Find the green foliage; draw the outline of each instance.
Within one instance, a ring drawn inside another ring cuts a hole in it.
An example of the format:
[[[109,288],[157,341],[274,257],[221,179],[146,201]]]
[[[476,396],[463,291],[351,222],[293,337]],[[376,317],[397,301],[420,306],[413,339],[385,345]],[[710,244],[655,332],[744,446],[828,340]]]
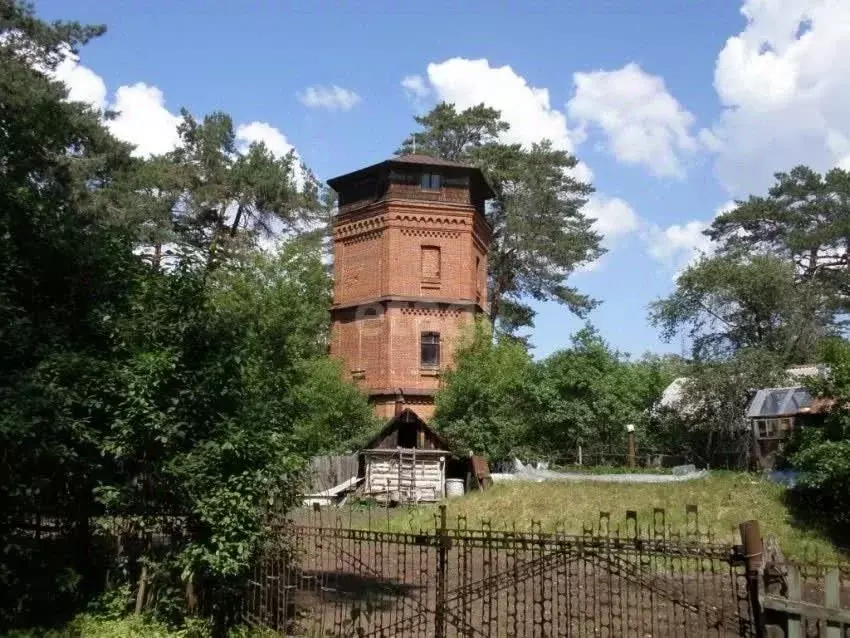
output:
[[[823,294],[821,302],[833,312],[846,310],[847,295],[850,290],[850,277],[846,265],[847,238],[850,233],[850,172],[835,168],[822,175],[805,166],[799,166],[787,173],[776,173],[776,183],[769,190],[767,196],[751,196],[747,201],[741,202],[732,210],[717,217],[708,231],[709,236],[720,243],[725,252],[733,253],[777,255],[794,265],[797,282],[813,282]]]
[[[812,301],[818,299],[812,287],[798,285],[795,281],[793,264],[771,255],[757,255],[745,258],[722,256],[704,259],[684,271],[677,280],[676,290],[667,298],[651,304],[650,320],[662,330],[662,336],[668,340],[684,329],[691,339],[694,356],[698,359],[722,358],[743,348],[762,348],[778,354],[788,362],[806,362],[813,356],[818,342],[824,335],[824,325]]]
[[[739,468],[749,465],[751,439],[749,428],[744,417],[747,405],[756,389],[768,387],[781,387],[787,384],[781,358],[768,351],[760,349],[739,350],[729,360],[697,362],[691,366],[688,373],[688,380],[682,390],[682,402],[671,409],[655,409],[648,428],[648,438],[653,447],[680,454],[704,465]]]
[[[506,459],[519,452],[525,442],[529,415],[532,411],[534,375],[534,365],[525,348],[515,340],[502,336],[495,339],[487,323],[483,321],[474,324],[456,351],[454,368],[446,373],[444,387],[437,393],[434,425],[453,440],[469,448],[477,454],[483,454],[494,460]]]
[[[811,512],[816,513],[820,519],[828,521],[828,527],[841,531],[843,543],[848,540],[847,530],[850,523],[850,440],[826,441],[805,447],[792,456],[792,464],[801,474],[796,490],[797,495]]]
[[[824,379],[812,379],[810,390],[813,394],[831,403],[821,426],[813,425],[800,431],[786,450],[787,459],[791,467],[801,473],[791,502],[798,508],[800,516],[814,525],[829,532],[842,544],[850,542],[848,531],[850,523],[850,344],[840,340],[830,340],[822,346],[822,355],[829,371]]]
[[[632,362],[606,344],[595,329],[588,327],[578,332],[573,338],[572,347],[553,354],[538,364],[538,379],[537,390],[540,406],[530,430],[531,440],[536,441],[541,453],[547,450],[552,457],[574,452],[579,444],[586,447],[611,446],[625,450],[626,424],[636,425],[636,431],[642,436],[645,431],[650,410],[672,378],[658,361],[650,359]]]
[[[600,245],[601,237],[590,228],[594,220],[586,218],[581,210],[593,188],[572,178],[571,171],[577,164],[576,158],[567,152],[553,148],[550,142],[544,140],[528,148],[499,143],[499,135],[509,129],[499,111],[480,105],[458,112],[454,105],[442,102],[426,115],[414,118],[423,129],[409,136],[398,151],[406,154],[413,150],[414,136],[418,153],[469,163],[481,168],[496,193],[488,208],[487,215],[493,229],[489,258],[489,286],[490,316],[496,326],[511,334],[520,328],[532,325],[534,313],[527,300],[556,300],[583,317],[596,303],[565,282],[577,266],[597,258],[604,252]]]
[[[850,225],[850,173],[836,168],[823,176],[802,165],[787,173],[776,173],[777,182],[764,197],[753,196],[716,218],[706,233],[718,244],[717,255],[703,259],[680,274],[674,294],[651,305],[650,318],[667,340],[682,332],[692,339],[694,357],[699,359],[725,357],[742,348],[763,348],[776,354],[788,363],[811,362],[816,355],[819,343],[827,337],[839,333],[850,285],[846,263],[846,239]]]
[[[509,124],[501,120],[501,113],[497,110],[481,104],[468,108],[458,114],[453,104],[441,102],[425,115],[414,116],[414,120],[425,131],[413,133],[404,140],[398,152],[400,154],[416,153],[456,161],[465,161],[477,148],[497,142],[499,135],[510,128]]]
[[[31,629],[27,630],[16,630],[8,634],[8,638],[180,638],[210,638],[214,635],[213,629],[208,621],[196,618],[188,618],[180,628],[172,627],[143,615],[120,618],[105,617],[98,614],[85,613],[77,616],[60,629],[52,630]],[[270,630],[251,629],[238,626],[230,629],[227,633],[228,638],[273,638],[278,635]]]
[[[301,469],[314,452],[336,449],[373,425],[366,399],[341,379],[326,356],[330,286],[317,241],[289,241],[270,256],[254,249],[258,236],[274,223],[289,229],[312,214],[316,192],[308,174],[305,188],[294,189],[294,158],[275,158],[261,145],[236,150],[229,116],[214,113],[199,124],[186,115],[181,146],[173,155],[147,162],[135,161],[87,106],[67,101],[67,89],[44,74],[62,57],[65,44],[80,45],[103,28],[40,22],[24,4],[0,1],[0,223],[0,542],[0,628],[50,620],[73,611],[110,582],[119,613],[135,595],[143,565],[150,585],[138,599],[142,607],[171,620],[183,615],[186,589],[204,587],[218,629],[231,620],[228,608],[268,527],[268,505],[284,510],[297,499]],[[173,241],[179,249],[167,265],[146,263],[134,250]],[[55,527],[37,537],[25,527],[41,520]],[[121,635],[144,632],[114,620]],[[152,533],[168,542],[151,543]]]
[[[556,460],[574,454],[579,444],[596,448],[613,446],[625,450],[626,423],[636,424],[643,433],[652,406],[673,376],[660,360],[649,358],[634,362],[610,348],[592,327],[581,331],[574,337],[572,347],[555,353],[541,362],[534,362],[522,344],[504,336],[494,340],[486,326],[479,323],[457,351],[455,368],[447,373],[444,386],[438,394],[435,424],[451,438],[496,461],[525,456]]]

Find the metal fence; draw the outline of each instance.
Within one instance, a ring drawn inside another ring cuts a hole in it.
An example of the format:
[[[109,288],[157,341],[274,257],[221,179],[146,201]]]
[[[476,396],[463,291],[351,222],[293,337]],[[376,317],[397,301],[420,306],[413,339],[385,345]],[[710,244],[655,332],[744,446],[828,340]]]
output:
[[[652,526],[639,528],[635,512],[628,512],[624,527],[612,529],[608,514],[601,515],[599,524],[579,534],[543,533],[537,524],[528,533],[495,528],[489,524],[470,529],[462,518],[448,526],[443,508],[433,530],[385,531],[323,519],[319,525],[291,522],[280,527],[281,543],[268,549],[258,561],[245,598],[244,619],[249,625],[271,629],[285,635],[324,636],[414,636],[423,637],[510,636],[514,638],[560,636],[755,636],[742,553],[728,544],[717,543],[695,525],[681,533],[673,533],[665,523],[663,510],[656,510]]]

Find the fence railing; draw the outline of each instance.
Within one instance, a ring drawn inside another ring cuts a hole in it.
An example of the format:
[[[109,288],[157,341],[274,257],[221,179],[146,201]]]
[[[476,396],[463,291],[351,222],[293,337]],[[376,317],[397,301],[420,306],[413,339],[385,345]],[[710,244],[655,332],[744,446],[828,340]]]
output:
[[[489,524],[470,529],[462,518],[450,526],[441,507],[436,527],[428,530],[382,531],[363,525],[339,524],[339,519],[327,516],[320,525],[286,523],[279,528],[280,542],[269,547],[259,559],[245,597],[244,618],[250,625],[273,629],[285,635],[332,636],[512,636],[755,636],[746,572],[741,552],[731,545],[716,542],[696,525],[677,533],[665,524],[663,511],[658,510],[650,527],[638,527],[636,513],[629,512],[623,527],[612,526],[607,515],[601,516],[599,524],[581,534],[542,533],[539,523],[526,532],[498,529]]]

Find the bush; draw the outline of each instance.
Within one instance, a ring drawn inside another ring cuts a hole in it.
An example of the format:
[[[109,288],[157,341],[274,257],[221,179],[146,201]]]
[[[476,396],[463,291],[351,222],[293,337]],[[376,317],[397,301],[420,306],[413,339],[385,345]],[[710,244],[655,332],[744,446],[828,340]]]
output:
[[[830,531],[840,534],[840,543],[850,539],[850,470],[850,440],[821,442],[801,449],[791,457],[792,464],[801,474],[798,484],[794,491],[794,500]]]

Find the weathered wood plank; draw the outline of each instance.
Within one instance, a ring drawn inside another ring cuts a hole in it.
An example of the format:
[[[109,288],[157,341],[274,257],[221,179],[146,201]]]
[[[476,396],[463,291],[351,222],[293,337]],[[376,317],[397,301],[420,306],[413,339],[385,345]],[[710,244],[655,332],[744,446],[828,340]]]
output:
[[[796,566],[792,564],[787,566],[787,574],[786,578],[787,588],[787,597],[789,601],[796,602],[800,600],[802,596],[802,590],[799,572]],[[803,638],[803,632],[802,621],[799,616],[788,616],[788,638]]]
[[[840,609],[841,605],[840,598],[840,573],[838,567],[833,567],[825,574],[825,606],[829,608]],[[842,638],[842,634],[841,625],[829,626],[825,628],[825,638]],[[848,613],[847,620],[850,623],[850,613]]]
[[[771,609],[794,615],[802,616],[813,619],[839,623],[850,623],[850,610],[823,606],[818,604],[799,601],[793,601],[777,595],[765,595],[763,605],[765,609]],[[789,638],[793,635],[789,631]]]

